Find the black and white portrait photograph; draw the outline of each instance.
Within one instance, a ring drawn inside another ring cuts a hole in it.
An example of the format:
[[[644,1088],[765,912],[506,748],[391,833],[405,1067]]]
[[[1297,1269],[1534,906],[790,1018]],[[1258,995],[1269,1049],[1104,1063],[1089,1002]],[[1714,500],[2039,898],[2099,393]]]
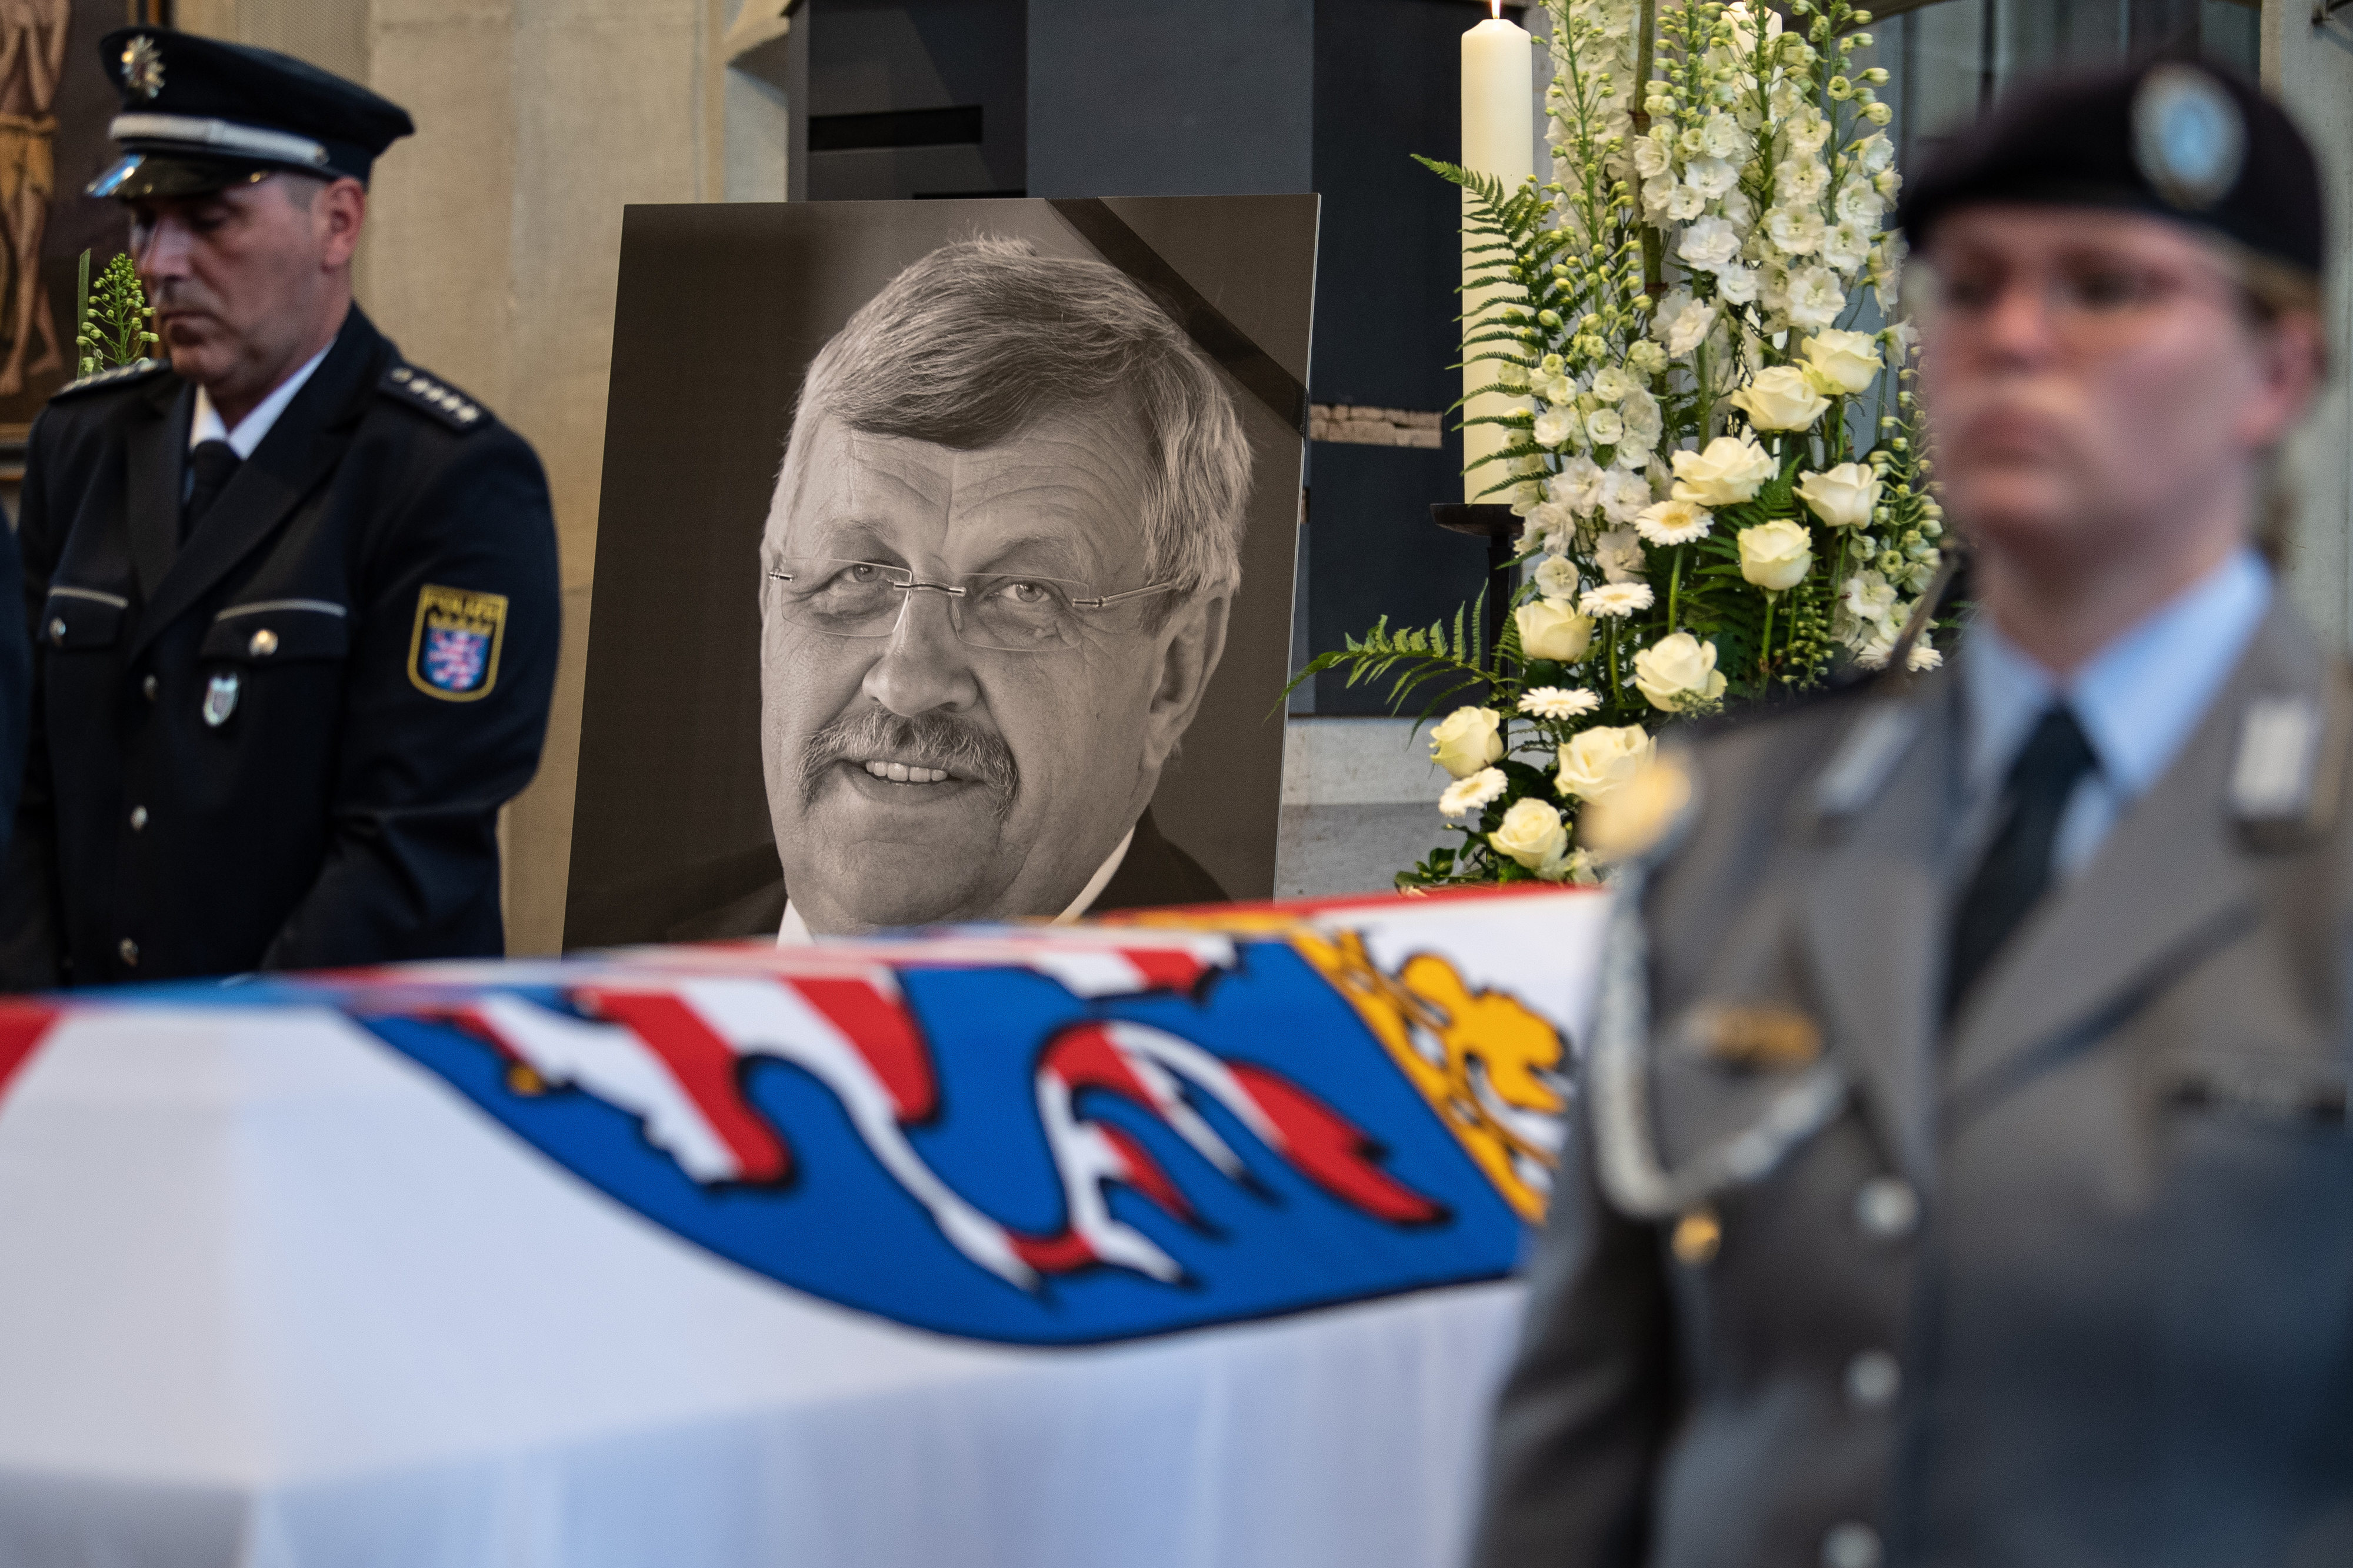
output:
[[[1267,897],[1272,888],[1314,263],[1314,197],[1208,197],[631,208],[625,230],[565,942],[568,945],[781,934],[787,940],[953,921],[1057,918],[1135,907]]]

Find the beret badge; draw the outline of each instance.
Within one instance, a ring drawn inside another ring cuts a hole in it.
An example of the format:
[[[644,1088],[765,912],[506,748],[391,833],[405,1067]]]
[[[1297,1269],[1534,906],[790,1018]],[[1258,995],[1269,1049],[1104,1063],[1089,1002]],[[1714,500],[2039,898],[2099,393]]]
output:
[[[125,89],[153,100],[161,91],[164,84],[164,68],[161,51],[153,37],[142,35],[129,41],[121,54],[121,78]]]
[[[2132,105],[2133,148],[2140,171],[2160,195],[2177,208],[2191,211],[2208,208],[2230,192],[2242,170],[2247,131],[2240,108],[2222,87],[2204,72],[2185,65],[2166,65],[2150,71],[2140,85]]]

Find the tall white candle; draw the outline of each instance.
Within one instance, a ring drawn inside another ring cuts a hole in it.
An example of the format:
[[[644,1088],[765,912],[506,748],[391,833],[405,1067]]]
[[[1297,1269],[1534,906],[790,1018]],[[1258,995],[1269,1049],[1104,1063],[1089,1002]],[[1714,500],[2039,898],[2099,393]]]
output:
[[[1500,16],[1500,0],[1490,0],[1494,15],[1464,33],[1461,42],[1461,163],[1466,168],[1499,178],[1507,191],[1515,191],[1534,172],[1533,37],[1525,30]],[[1465,464],[1503,448],[1511,438],[1505,426],[1471,424],[1465,430]],[[1497,415],[1530,405],[1525,399],[1491,393],[1470,398],[1465,417]],[[1505,477],[1501,464],[1489,464],[1465,475],[1465,500],[1472,500]],[[1496,381],[1497,363],[1488,360],[1465,365],[1464,393]],[[1505,291],[1491,288],[1464,294],[1465,315]],[[1466,284],[1470,277],[1469,192],[1464,192],[1464,260]]]

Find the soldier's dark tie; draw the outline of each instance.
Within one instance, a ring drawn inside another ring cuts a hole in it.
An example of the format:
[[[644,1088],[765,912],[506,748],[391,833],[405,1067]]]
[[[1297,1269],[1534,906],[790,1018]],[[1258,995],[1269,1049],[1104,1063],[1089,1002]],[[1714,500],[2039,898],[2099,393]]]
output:
[[[232,478],[241,460],[233,447],[225,440],[213,439],[199,443],[189,455],[191,482],[182,514],[180,538],[184,544],[193,534],[201,520]]]
[[[1980,975],[2046,891],[2052,879],[2054,841],[2065,809],[2083,776],[2095,765],[2095,757],[2073,712],[2063,703],[2046,710],[2014,763],[2004,784],[2000,827],[1962,900],[1954,926],[1944,1000],[1944,1016],[1950,1021]]]

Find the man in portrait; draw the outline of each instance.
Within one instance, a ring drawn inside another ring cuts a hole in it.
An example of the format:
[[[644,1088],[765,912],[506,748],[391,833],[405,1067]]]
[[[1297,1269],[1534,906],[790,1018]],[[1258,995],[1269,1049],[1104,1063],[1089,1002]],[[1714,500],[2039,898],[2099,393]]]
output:
[[[1047,917],[1226,896],[1191,858],[1159,836],[1148,807],[1161,773],[1184,736],[1221,655],[1240,565],[1252,460],[1228,386],[1180,327],[1124,274],[1106,264],[1047,255],[1018,240],[976,239],[942,247],[902,270],[818,353],[805,379],[761,543],[761,739],[767,798],[785,881],[784,938],[935,921]]]

